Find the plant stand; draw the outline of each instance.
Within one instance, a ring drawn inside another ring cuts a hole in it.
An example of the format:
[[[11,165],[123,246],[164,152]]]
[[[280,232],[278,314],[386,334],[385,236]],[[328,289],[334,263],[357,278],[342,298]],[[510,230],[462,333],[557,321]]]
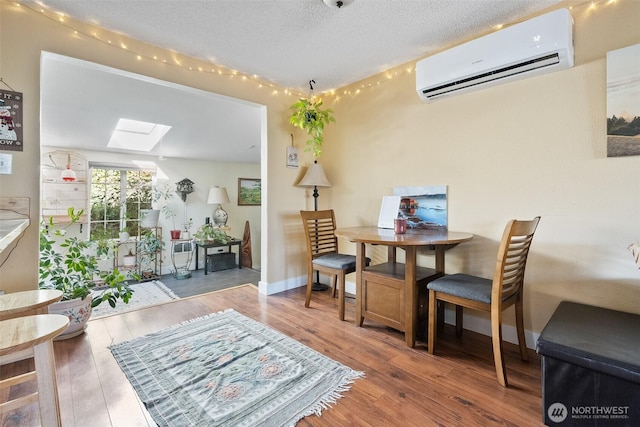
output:
[[[191,274],[189,267],[193,258],[194,248],[194,242],[190,239],[172,239],[171,242],[172,246],[171,251],[171,257],[174,270],[174,276],[177,280],[181,280],[191,278]],[[183,260],[176,260],[176,255],[182,255]]]

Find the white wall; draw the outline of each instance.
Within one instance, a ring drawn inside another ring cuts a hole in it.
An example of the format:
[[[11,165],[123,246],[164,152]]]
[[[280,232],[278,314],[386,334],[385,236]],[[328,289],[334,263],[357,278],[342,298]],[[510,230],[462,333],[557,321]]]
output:
[[[208,192],[211,184],[226,188],[231,202],[222,206],[229,215],[227,226],[231,228],[227,233],[232,236],[241,239],[244,231],[245,221],[249,221],[251,227],[253,268],[260,269],[261,226],[259,206],[239,206],[237,202],[238,178],[260,178],[260,164],[232,163],[178,159],[168,159],[160,161],[155,157],[83,150],[74,150],[85,157],[88,162],[100,162],[134,166],[133,160],[151,161],[156,163],[159,182],[165,182],[175,187],[175,183],[185,178],[191,179],[194,183],[194,192],[187,196],[187,215],[193,219],[192,233],[205,222],[205,217],[211,217],[216,205],[207,204]],[[170,230],[174,228],[173,220],[165,218],[161,213],[159,223],[162,228],[165,245],[165,254],[163,258],[163,273],[169,273],[172,269],[170,253]],[[184,221],[184,202],[176,195],[169,203],[176,213],[175,226],[182,230]],[[43,153],[56,150],[57,148],[43,145],[41,149]]]

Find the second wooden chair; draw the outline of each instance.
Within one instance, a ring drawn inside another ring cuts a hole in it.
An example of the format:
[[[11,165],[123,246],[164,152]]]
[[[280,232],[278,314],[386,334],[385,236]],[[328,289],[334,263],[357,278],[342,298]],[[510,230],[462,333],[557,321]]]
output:
[[[321,210],[319,211],[300,211],[304,228],[307,247],[307,283],[305,307],[309,308],[313,283],[313,272],[317,271],[332,276],[332,288],[337,287],[339,294],[339,320],[345,320],[345,275],[356,271],[356,259],[355,255],[340,254],[338,250],[338,240],[334,233],[336,226],[334,210]]]

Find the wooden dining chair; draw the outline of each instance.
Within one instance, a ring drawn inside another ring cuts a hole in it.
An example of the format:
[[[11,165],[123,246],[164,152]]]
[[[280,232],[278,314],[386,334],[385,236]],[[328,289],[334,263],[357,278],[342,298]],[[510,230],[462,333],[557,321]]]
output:
[[[528,361],[528,354],[524,335],[523,312],[523,286],[526,262],[534,233],[540,220],[539,216],[527,221],[511,220],[505,228],[499,248],[492,280],[465,274],[457,274],[447,275],[430,282],[427,286],[429,293],[428,350],[433,355],[436,338],[437,306],[438,300],[456,304],[456,331],[459,336],[462,332],[462,309],[465,307],[490,313],[494,360],[498,381],[505,388],[508,384],[503,350],[502,329],[502,311],[515,304],[517,336],[522,360]]]
[[[330,275],[332,279],[331,291],[335,298],[335,290],[338,290],[339,320],[345,320],[345,276],[356,271],[356,256],[338,253],[338,240],[334,233],[336,226],[334,210],[321,210],[319,211],[300,211],[304,228],[307,247],[307,283],[305,307],[309,308],[313,283],[313,272],[317,270],[321,273]]]

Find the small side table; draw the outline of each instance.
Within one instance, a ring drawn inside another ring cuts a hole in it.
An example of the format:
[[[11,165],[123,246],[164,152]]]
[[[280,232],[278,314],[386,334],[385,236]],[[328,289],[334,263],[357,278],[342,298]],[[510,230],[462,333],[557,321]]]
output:
[[[199,266],[199,248],[204,248],[204,261],[205,259],[204,274],[207,275],[208,273],[208,267],[207,263],[208,257],[208,249],[218,247],[228,247],[230,253],[232,246],[238,246],[238,269],[242,268],[242,254],[241,245],[242,241],[241,239],[231,238],[227,243],[215,242],[216,241],[208,242],[201,242],[195,241],[196,248],[195,249],[195,270],[198,270]]]
[[[175,271],[174,276],[177,280],[187,279],[191,277],[189,269],[193,256],[194,248],[194,241],[191,239],[172,239],[171,241],[172,245],[171,256],[173,266]],[[186,258],[181,261],[176,261],[176,254],[186,254]],[[197,263],[196,268],[197,270]]]

